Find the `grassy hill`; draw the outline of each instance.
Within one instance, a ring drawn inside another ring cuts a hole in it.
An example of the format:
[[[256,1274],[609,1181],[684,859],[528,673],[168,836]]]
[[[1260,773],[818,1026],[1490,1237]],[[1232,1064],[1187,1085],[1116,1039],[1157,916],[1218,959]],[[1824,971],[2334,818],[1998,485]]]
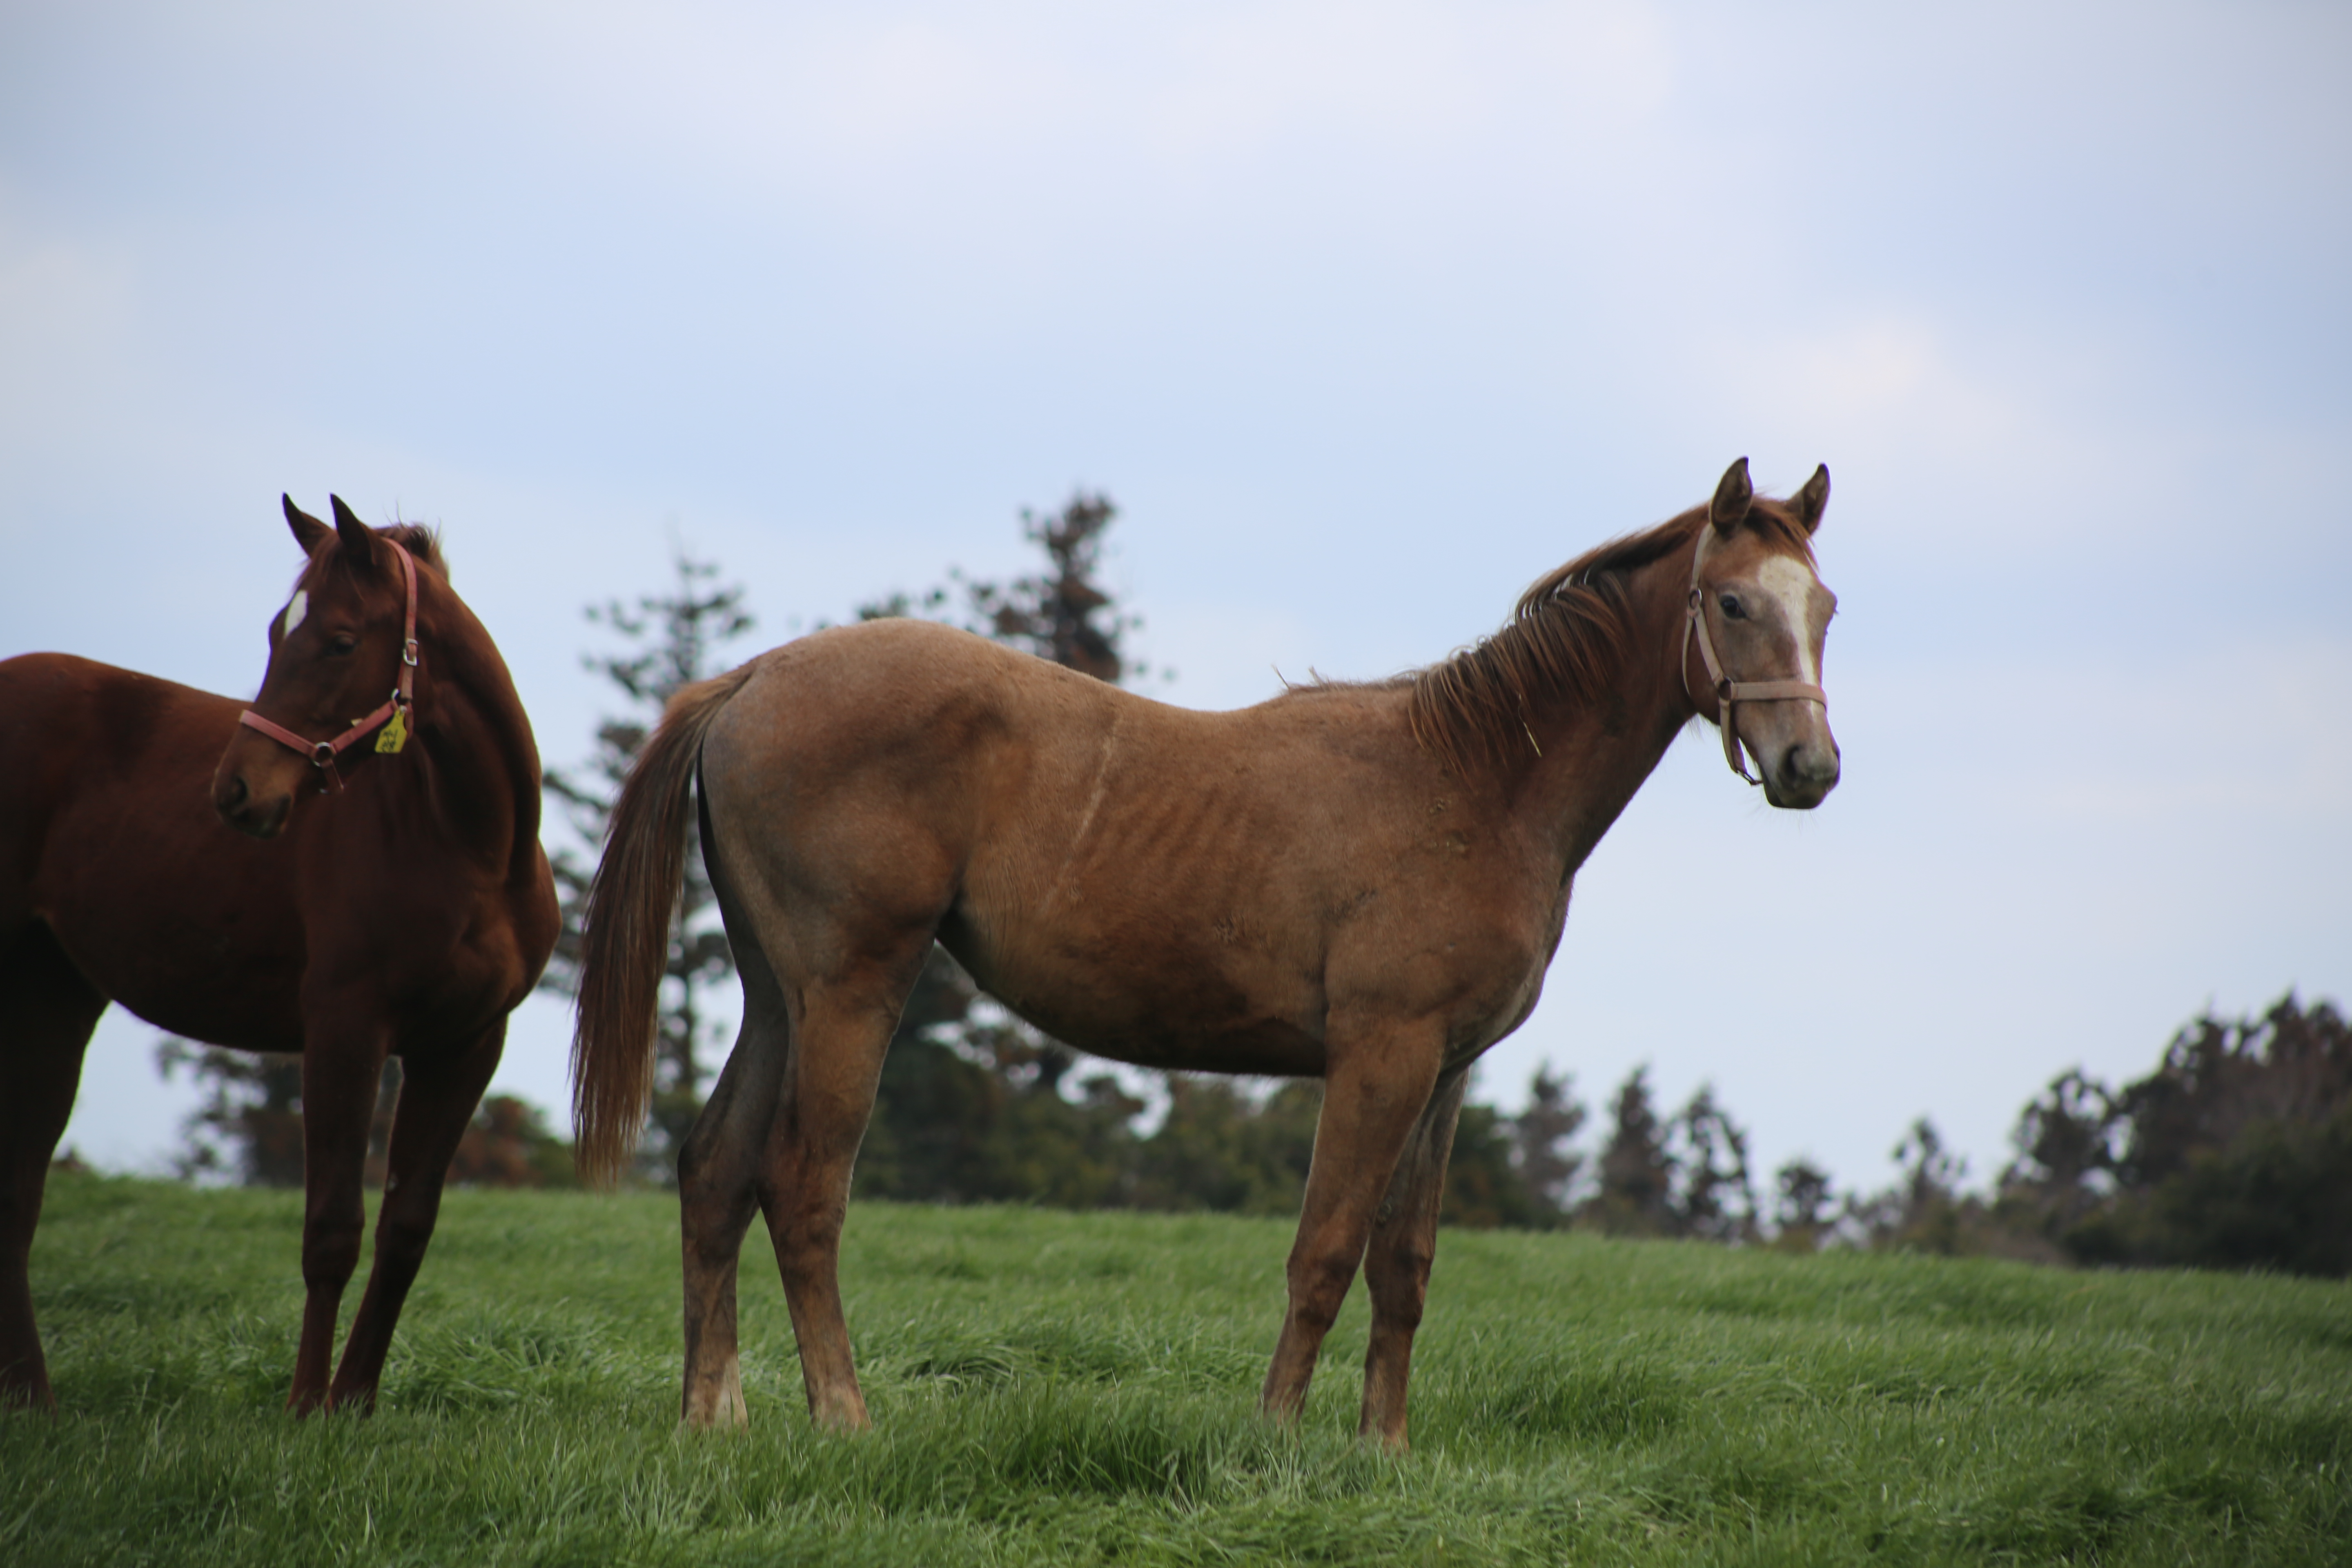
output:
[[[1412,1455],[1390,1460],[1351,1441],[1366,1315],[1360,1288],[1333,1335],[1303,1432],[1269,1429],[1252,1405],[1279,1316],[1285,1222],[864,1205],[852,1211],[843,1283],[877,1432],[856,1440],[816,1436],[807,1423],[781,1291],[756,1226],[743,1267],[748,1436],[688,1438],[676,1431],[678,1316],[675,1205],[659,1195],[454,1193],[399,1336],[377,1416],[292,1422],[279,1414],[299,1309],[298,1194],[58,1175],[34,1256],[36,1289],[63,1416],[0,1419],[0,1563],[2352,1563],[2352,1286],[2277,1279],[2058,1272],[1993,1262],[1848,1255],[1801,1257],[1551,1235],[1446,1233],[1415,1363]]]

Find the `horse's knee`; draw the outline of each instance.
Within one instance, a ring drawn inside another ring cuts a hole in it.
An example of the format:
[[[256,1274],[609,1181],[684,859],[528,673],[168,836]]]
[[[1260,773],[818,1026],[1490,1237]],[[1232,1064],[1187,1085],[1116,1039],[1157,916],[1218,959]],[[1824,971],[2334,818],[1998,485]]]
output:
[[[302,1269],[306,1287],[341,1289],[355,1272],[361,1255],[363,1226],[358,1218],[312,1218],[305,1224],[302,1251]]]

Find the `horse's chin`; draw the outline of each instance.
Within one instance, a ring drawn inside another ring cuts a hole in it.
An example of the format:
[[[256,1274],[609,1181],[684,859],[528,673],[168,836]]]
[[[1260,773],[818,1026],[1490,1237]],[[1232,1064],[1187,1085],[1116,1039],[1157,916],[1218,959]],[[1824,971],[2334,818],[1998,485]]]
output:
[[[268,809],[259,809],[250,806],[221,814],[228,825],[241,832],[259,840],[271,840],[282,832],[290,816],[291,795],[280,797]]]
[[[1776,808],[1810,811],[1820,805],[1834,786],[1834,784],[1790,788],[1768,780],[1765,785],[1765,794],[1768,804]]]

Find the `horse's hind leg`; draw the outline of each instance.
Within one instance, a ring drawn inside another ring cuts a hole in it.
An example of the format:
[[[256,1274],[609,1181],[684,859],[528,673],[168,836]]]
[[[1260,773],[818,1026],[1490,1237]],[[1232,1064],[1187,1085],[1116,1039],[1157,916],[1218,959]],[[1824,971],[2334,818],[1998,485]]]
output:
[[[839,1247],[855,1159],[874,1105],[881,1065],[905,1001],[929,950],[930,932],[903,932],[891,946],[870,950],[845,973],[807,988],[763,1171],[761,1195],[793,1320],[812,1416],[820,1426],[860,1430],[870,1424],[855,1371],[837,1279]]]
[[[1442,1029],[1432,1021],[1413,1025],[1375,1023],[1332,1030],[1326,1086],[1297,1236],[1287,1263],[1288,1309],[1261,1396],[1261,1409],[1279,1421],[1295,1420],[1302,1411],[1320,1347],[1362,1259],[1380,1204],[1417,1121],[1431,1100],[1444,1044]]]
[[[1422,1318],[1444,1188],[1444,1176],[1468,1076],[1465,1069],[1443,1078],[1414,1126],[1375,1220],[1365,1259],[1365,1274],[1372,1308],[1360,1434],[1394,1450],[1406,1447],[1407,1389],[1413,1337]]]
[[[741,1389],[737,1331],[737,1268],[742,1240],[758,1203],[758,1186],[791,1042],[784,1002],[755,942],[739,939],[733,943],[745,996],[744,1018],[735,1047],[679,1155],[685,1363],[681,1419],[689,1428],[741,1427],[749,1421]]]
[[[70,1114],[87,1040],[107,1002],[76,970],[45,923],[33,920],[0,948],[0,1407],[17,1405],[55,1408],[28,1290],[29,1253],[40,1210],[49,1163]]]
[[[431,1240],[450,1163],[501,1057],[507,1020],[502,1016],[461,1051],[449,1057],[413,1052],[404,1055],[402,1082],[390,1140],[384,1189],[378,1205],[373,1265],[329,1395],[329,1405],[373,1408],[396,1321]]]

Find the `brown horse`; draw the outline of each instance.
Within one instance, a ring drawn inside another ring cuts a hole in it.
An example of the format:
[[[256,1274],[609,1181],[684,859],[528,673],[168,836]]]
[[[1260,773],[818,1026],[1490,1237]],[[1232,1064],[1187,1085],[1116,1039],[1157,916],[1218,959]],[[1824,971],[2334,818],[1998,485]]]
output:
[[[1825,468],[1788,502],[1755,499],[1742,458],[1705,507],[1589,552],[1535,583],[1503,631],[1433,667],[1382,684],[1318,684],[1230,714],[1178,710],[949,628],[900,619],[820,632],[678,695],[624,789],[591,898],[573,1071],[585,1168],[607,1175],[625,1159],[647,1100],[656,994],[698,773],[707,860],[742,976],[746,1011],[738,1044],[680,1158],[688,1425],[742,1424],[734,1279],[741,1238],[756,1205],[770,1225],[814,1418],[837,1428],[866,1425],[835,1278],[851,1172],[893,1026],[934,936],[1008,1007],[1068,1043],[1150,1068],[1320,1076],[1327,1081],[1300,1226],[1287,1268],[1289,1303],[1261,1401],[1280,1420],[1300,1412],[1321,1342],[1360,1264],[1373,1312],[1360,1420],[1367,1436],[1402,1447],[1411,1343],[1423,1313],[1446,1160],[1470,1065],[1529,1015],[1562,930],[1572,876],[1694,713],[1717,719],[1736,768],[1743,741],[1775,805],[1812,807],[1840,773],[1818,677],[1832,596],[1816,578],[1810,542],[1830,492]]]
[[[0,663],[0,1404],[55,1406],[32,1311],[26,1266],[49,1160],[74,1102],[86,1039],[110,998],[159,1026],[205,1042],[303,1056],[306,1305],[289,1408],[373,1404],[395,1321],[428,1245],[449,1160],[499,1058],[508,1013],[528,994],[551,952],[558,919],[550,868],[539,845],[540,766],[528,721],[493,641],[447,584],[435,539],[412,526],[371,531],[337,499],[331,528],[284,501],[287,519],[309,560],[289,602],[270,622],[268,668],[251,713],[236,700],[67,656],[37,653]],[[331,1387],[328,1377],[338,1306],[362,1250],[363,1157],[382,1066],[388,1052],[404,1064],[370,1281]]]

